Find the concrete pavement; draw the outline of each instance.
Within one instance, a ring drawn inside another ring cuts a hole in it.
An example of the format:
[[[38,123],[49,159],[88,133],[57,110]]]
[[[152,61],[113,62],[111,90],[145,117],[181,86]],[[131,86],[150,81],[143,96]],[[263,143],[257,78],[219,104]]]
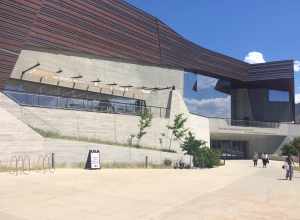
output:
[[[253,168],[250,161],[228,161],[225,167],[201,170],[163,170],[123,169],[92,171],[69,169],[60,169],[54,174],[33,173],[29,175],[15,176],[4,173],[0,174],[0,220],[71,220],[94,219],[120,219],[124,220],[143,219],[152,220],[169,219],[202,219],[207,220],[218,219],[283,219],[300,220],[300,173],[295,173],[295,178],[292,182],[283,180],[283,171],[280,162],[271,162],[271,167],[264,169],[259,167]]]

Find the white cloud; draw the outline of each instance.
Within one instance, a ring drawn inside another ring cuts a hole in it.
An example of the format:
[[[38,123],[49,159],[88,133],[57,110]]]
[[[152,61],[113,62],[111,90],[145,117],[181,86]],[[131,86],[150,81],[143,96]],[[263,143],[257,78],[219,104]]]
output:
[[[264,63],[266,62],[262,53],[256,51],[252,51],[250,52],[245,56],[244,61],[250,64]]]
[[[295,101],[296,105],[298,103],[300,103],[300,93],[296,94],[295,95]]]
[[[299,72],[300,70],[300,61],[296,60],[295,62],[294,60],[294,70],[295,72]]]
[[[213,117],[230,118],[231,116],[231,100],[230,96],[228,96],[224,98],[215,98],[198,100],[196,99],[190,99],[186,98],[185,101],[188,107],[189,111],[193,113],[198,114],[209,117]]]
[[[197,90],[200,90],[213,87],[214,88],[218,80],[214,78],[201,75],[197,75]]]

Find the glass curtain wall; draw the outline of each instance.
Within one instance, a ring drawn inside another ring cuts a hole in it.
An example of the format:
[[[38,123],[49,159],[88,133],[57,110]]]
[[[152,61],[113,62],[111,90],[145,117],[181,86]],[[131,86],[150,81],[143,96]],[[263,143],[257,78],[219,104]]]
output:
[[[90,92],[81,91],[64,88],[33,83],[29,83],[16,81],[10,81],[5,88],[4,93],[18,103],[22,105],[42,107],[52,108],[69,109],[92,111],[115,113],[119,113],[132,114],[137,115],[146,108],[145,103],[143,100],[132,99],[128,98]]]
[[[215,78],[197,74],[189,73],[185,73],[184,80],[184,99],[190,112],[194,114],[200,115],[206,117],[227,118],[231,118],[231,103],[230,86],[230,82],[225,80],[220,80]]]

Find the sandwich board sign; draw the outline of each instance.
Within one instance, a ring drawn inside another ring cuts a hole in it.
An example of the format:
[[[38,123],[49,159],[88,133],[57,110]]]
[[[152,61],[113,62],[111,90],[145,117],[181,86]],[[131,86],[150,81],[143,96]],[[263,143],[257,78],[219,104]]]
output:
[[[87,157],[86,167],[84,168],[93,170],[97,169],[100,169],[101,167],[100,155],[100,151],[98,150],[89,150],[88,159]]]

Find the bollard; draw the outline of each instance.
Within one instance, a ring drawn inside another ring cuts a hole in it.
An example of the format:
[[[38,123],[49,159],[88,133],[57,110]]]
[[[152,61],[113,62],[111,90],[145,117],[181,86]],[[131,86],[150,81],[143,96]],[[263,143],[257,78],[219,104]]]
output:
[[[148,168],[148,156],[146,156],[145,159],[145,168]]]
[[[51,156],[51,163],[52,161],[51,168],[54,169],[55,169],[55,153],[52,153]]]

